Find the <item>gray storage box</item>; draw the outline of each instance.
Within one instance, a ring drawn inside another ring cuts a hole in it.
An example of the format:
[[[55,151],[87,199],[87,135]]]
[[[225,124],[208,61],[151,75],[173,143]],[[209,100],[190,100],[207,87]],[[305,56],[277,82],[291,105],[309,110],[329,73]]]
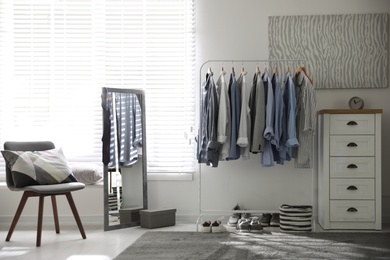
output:
[[[157,210],[141,210],[140,213],[140,221],[141,227],[150,228],[155,228],[175,225],[175,217],[176,209],[161,209]]]
[[[124,224],[134,222],[139,222],[140,220],[140,212],[141,208],[124,208],[126,209],[121,209],[119,210],[120,220],[120,224]]]

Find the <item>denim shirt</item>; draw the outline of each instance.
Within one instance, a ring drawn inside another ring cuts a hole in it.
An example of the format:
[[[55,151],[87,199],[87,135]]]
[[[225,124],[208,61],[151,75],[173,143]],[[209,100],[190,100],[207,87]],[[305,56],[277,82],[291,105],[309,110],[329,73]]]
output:
[[[218,95],[216,89],[212,72],[206,75],[206,80],[203,84],[202,92],[201,122],[201,135],[200,133],[201,139],[198,145],[198,163],[205,163],[214,167],[218,167],[220,148],[221,144],[217,142],[217,136],[218,102]]]
[[[264,142],[264,147],[263,152],[261,156],[261,162],[262,166],[269,167],[274,165],[274,158],[272,149],[271,145],[271,141],[274,135],[274,128],[273,130],[274,122],[274,94],[271,80],[267,71],[263,76],[263,80],[264,86],[266,90],[266,124],[264,134],[265,141]]]

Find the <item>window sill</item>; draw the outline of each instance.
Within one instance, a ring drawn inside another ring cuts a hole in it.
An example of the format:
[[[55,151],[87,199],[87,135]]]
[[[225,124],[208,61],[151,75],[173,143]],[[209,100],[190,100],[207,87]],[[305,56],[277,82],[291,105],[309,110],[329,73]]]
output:
[[[148,173],[147,177],[148,181],[193,181],[193,174],[191,173]]]

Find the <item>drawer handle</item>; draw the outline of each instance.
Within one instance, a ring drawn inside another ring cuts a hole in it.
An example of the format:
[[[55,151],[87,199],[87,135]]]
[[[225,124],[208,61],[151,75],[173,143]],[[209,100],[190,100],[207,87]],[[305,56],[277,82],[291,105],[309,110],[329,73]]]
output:
[[[346,167],[349,169],[355,169],[359,167],[355,164],[350,164]]]
[[[350,143],[349,144],[348,142],[347,147],[357,147],[358,145],[356,143],[352,142]]]
[[[348,187],[347,186],[347,190],[358,190],[358,188],[356,186],[352,185]]]
[[[346,124],[350,126],[354,126],[358,125],[358,123],[354,121],[350,121]]]
[[[349,212],[356,212],[359,210],[355,209],[357,208],[351,207],[346,210]]]

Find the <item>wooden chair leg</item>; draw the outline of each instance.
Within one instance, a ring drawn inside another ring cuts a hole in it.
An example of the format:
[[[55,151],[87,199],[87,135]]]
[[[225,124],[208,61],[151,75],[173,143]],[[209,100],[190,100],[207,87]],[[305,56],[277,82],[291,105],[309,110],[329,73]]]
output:
[[[67,198],[69,204],[72,211],[77,224],[83,239],[86,239],[86,235],[80,218],[76,207],[72,196],[70,192],[69,192],[65,194]]]
[[[25,191],[21,199],[18,207],[12,222],[8,233],[6,239],[6,241],[10,241],[12,235],[18,221],[20,217],[26,203],[28,198],[30,197],[30,192],[26,191]]]
[[[45,197],[42,193],[39,197],[39,206],[38,213],[37,230],[37,234],[36,245],[38,248],[41,244],[42,226],[43,219],[44,201],[44,197]]]
[[[56,199],[56,195],[51,195],[52,206],[53,210],[53,214],[55,226],[55,229],[57,234],[60,233],[60,228],[59,226],[58,213]]]

